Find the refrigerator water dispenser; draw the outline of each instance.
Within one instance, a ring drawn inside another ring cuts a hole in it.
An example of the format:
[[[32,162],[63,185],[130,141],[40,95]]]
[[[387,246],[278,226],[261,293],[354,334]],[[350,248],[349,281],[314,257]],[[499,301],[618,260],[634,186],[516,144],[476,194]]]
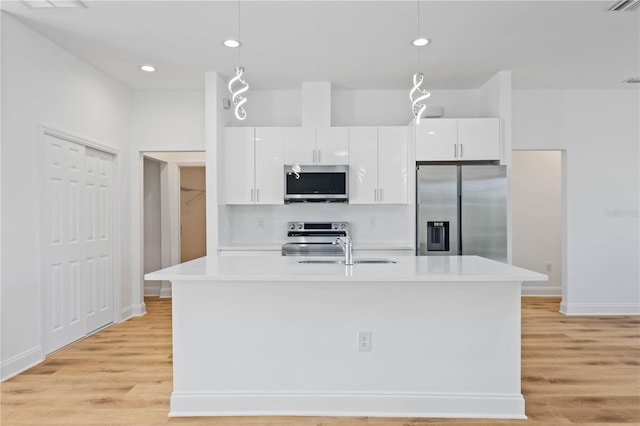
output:
[[[449,251],[449,221],[427,221],[427,232],[428,236],[427,247],[427,251]]]

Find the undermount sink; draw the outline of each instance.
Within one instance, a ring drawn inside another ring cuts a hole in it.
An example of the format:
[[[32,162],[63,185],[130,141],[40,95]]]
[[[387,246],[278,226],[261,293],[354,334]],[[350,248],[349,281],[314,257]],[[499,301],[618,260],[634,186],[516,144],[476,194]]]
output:
[[[344,260],[332,260],[324,259],[320,260],[316,259],[309,260],[301,260],[297,263],[306,264],[345,264]],[[384,259],[360,259],[358,260],[354,260],[354,264],[388,264],[397,263],[396,261]]]

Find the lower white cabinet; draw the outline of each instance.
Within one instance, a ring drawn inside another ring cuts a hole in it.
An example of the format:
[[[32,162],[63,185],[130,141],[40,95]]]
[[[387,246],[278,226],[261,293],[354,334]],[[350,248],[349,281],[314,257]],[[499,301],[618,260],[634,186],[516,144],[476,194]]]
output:
[[[349,134],[349,204],[407,204],[407,184],[408,172],[407,149],[407,128],[403,126],[389,126],[385,127],[349,127]]]
[[[226,127],[224,137],[224,179],[226,204],[284,204],[283,168],[284,160],[283,128],[273,127],[245,127]]]

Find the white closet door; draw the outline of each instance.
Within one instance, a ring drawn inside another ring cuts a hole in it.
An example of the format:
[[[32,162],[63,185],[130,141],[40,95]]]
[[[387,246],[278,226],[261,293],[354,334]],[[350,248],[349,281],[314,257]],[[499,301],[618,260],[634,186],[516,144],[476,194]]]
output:
[[[86,148],[86,158],[84,206],[85,224],[85,254],[86,268],[85,283],[86,287],[85,294],[86,331],[90,332],[113,322],[113,297],[114,279],[113,272],[114,268],[113,249],[113,184],[114,156],[110,154],[90,148]]]
[[[114,163],[115,159],[113,155],[44,133],[43,182],[41,217],[41,242],[42,258],[44,347],[47,354],[59,349],[112,322],[113,317],[114,263],[113,243]]]
[[[85,296],[83,282],[85,257],[84,246],[84,231],[82,198],[85,162],[85,147],[65,140],[45,135],[43,207],[41,211],[43,227],[42,232],[42,252],[43,262],[42,277],[44,284],[43,298],[44,318],[44,342],[46,354],[54,351],[86,335],[86,323],[83,309]]]

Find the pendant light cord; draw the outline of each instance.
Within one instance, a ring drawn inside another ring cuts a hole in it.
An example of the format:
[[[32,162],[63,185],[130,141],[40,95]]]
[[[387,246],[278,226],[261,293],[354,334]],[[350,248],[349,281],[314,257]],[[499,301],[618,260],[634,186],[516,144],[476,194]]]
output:
[[[238,0],[237,7],[237,16],[238,40],[240,44],[238,48],[237,56],[238,58],[238,66],[241,66],[241,61],[240,63],[241,58],[240,53],[242,46],[243,40],[242,42],[241,35],[240,12],[240,0]]]
[[[420,4],[420,0],[418,0],[417,3],[417,15],[418,33],[416,39],[420,38],[422,37],[421,28],[420,12],[421,12]],[[418,47],[418,69],[420,72],[421,64],[421,47]]]

